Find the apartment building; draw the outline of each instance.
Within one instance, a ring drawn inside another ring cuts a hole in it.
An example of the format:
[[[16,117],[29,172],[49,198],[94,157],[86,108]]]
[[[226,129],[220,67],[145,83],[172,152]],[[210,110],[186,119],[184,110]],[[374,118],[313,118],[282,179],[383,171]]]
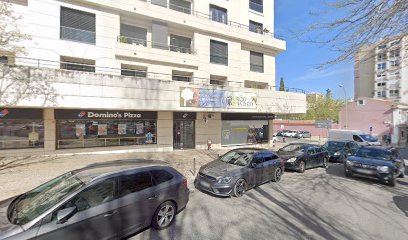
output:
[[[3,75],[2,81],[9,82],[15,81],[15,75],[7,73],[18,68],[21,76],[42,87],[35,92],[15,90],[1,99],[0,120],[0,149],[31,148],[50,150],[73,148],[127,146],[133,149],[150,149],[165,150],[195,148],[206,148],[210,141],[213,148],[230,145],[244,145],[270,141],[272,134],[272,120],[276,114],[297,114],[306,112],[306,96],[302,91],[282,92],[275,90],[275,57],[286,49],[286,42],[274,35],[274,1],[251,0],[86,0],[17,0],[12,2],[14,11],[23,17],[19,26],[22,31],[31,36],[31,40],[20,42],[26,49],[25,54],[0,51]]]
[[[397,102],[408,103],[408,64],[406,59],[408,59],[408,34],[385,40],[375,44],[367,46],[360,50],[355,57],[355,98],[367,97],[384,100],[388,100]]]

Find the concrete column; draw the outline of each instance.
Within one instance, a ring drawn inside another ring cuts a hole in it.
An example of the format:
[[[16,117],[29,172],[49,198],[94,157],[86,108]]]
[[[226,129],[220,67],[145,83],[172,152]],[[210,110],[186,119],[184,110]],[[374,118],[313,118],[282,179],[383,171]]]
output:
[[[273,127],[273,120],[270,120],[268,121],[269,125],[269,130],[268,134],[269,138],[269,145],[271,145],[272,147],[273,143],[273,132],[274,134]]]
[[[196,127],[195,136],[196,145],[196,149],[207,149],[207,143],[210,139],[212,143],[212,148],[216,149],[221,147],[221,128],[222,124],[221,119],[221,113],[211,113],[205,112],[207,113],[197,113]],[[204,121],[204,114],[207,119],[207,122]],[[208,117],[208,114],[211,114],[211,118]]]
[[[173,112],[158,112],[157,129],[157,144],[160,145],[164,145],[173,147]]]
[[[56,150],[56,122],[54,118],[54,109],[44,109],[43,113],[44,121],[44,150],[47,151],[52,151]]]

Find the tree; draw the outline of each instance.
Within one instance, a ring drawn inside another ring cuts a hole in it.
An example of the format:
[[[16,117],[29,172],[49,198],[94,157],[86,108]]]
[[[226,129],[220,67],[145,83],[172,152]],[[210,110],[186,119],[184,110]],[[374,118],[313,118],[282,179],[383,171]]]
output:
[[[285,85],[283,77],[281,77],[280,82],[279,92],[280,91],[285,91]]]
[[[316,23],[312,25],[299,36],[304,41],[318,44],[321,46],[325,46],[338,53],[334,57],[326,62],[321,63],[318,67],[324,67],[333,64],[349,61],[353,59],[355,53],[360,49],[367,45],[377,42],[385,41],[388,38],[408,33],[408,0],[332,0],[330,3],[325,0],[324,3],[330,10],[326,12],[314,13],[313,14],[321,15],[334,12],[340,15],[338,18],[326,22]]]
[[[325,98],[326,102],[331,102],[331,90],[329,89],[326,90],[326,94]]]
[[[43,106],[54,104],[57,98],[52,84],[49,83],[53,81],[54,76],[49,74],[49,72],[34,68],[29,67],[15,66],[14,63],[10,63],[10,60],[20,56],[24,56],[26,52],[24,47],[21,45],[21,41],[30,40],[30,36],[21,32],[18,25],[21,17],[13,12],[13,7],[11,3],[3,1],[0,1],[0,54],[7,57],[9,60],[9,65],[0,65],[0,105],[11,106],[15,106],[22,101],[27,101],[40,100]]]

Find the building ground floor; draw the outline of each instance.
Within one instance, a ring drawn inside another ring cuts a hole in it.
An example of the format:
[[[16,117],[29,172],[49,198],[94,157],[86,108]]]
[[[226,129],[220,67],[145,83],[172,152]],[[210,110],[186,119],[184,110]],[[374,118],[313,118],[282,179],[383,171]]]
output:
[[[59,109],[47,108],[43,109],[25,108],[0,108],[0,150],[39,149],[46,151],[65,149],[71,149],[120,146],[126,146],[133,148],[164,149],[168,150],[179,149],[206,149],[209,145],[213,148],[221,148],[222,146],[249,145],[264,143],[271,143],[273,130],[272,126],[273,114],[253,113],[190,112],[181,112],[122,110],[110,109],[106,110],[84,109]]]

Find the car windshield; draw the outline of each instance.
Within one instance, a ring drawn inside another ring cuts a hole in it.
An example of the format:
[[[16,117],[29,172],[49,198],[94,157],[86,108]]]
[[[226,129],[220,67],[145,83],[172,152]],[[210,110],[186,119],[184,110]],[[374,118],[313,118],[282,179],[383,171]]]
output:
[[[220,161],[222,161],[231,164],[241,166],[247,166],[252,159],[252,157],[255,152],[254,150],[235,150],[228,152],[220,157]]]
[[[289,145],[288,145],[280,149],[280,151],[287,152],[292,152],[296,151],[303,152],[304,150],[304,145],[300,144],[291,144]]]
[[[357,157],[368,158],[379,160],[384,160],[388,161],[394,159],[394,158],[391,152],[386,150],[378,149],[377,149],[362,148],[358,150],[355,156]]]
[[[326,142],[323,146],[324,148],[329,149],[329,148],[332,149],[340,149],[344,148],[345,144],[344,142],[328,141],[330,142]]]
[[[378,140],[379,139],[370,135],[358,135],[366,141],[369,142],[377,142]]]
[[[48,210],[68,195],[83,186],[85,184],[72,172],[68,172],[20,196],[13,204],[9,206],[12,209],[9,209],[9,220],[12,224],[21,225],[25,224],[31,221],[39,216]]]

